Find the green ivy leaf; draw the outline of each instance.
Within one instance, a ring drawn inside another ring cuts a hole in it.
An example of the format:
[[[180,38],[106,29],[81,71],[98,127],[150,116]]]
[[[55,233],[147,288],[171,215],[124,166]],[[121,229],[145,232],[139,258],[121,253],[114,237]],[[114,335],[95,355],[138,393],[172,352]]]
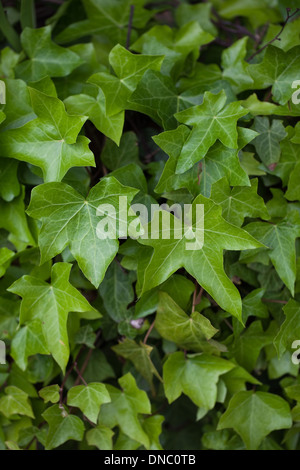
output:
[[[113,446],[112,439],[114,432],[110,429],[105,426],[101,425],[98,425],[98,426],[92,429],[87,432],[86,437],[87,441],[90,446],[94,446],[98,448],[100,450],[113,450]]]
[[[103,180],[92,188],[87,198],[85,198],[72,188],[64,183],[51,183],[38,186],[33,190],[31,202],[27,212],[32,217],[41,219],[43,223],[39,237],[39,244],[41,251],[41,264],[61,253],[69,245],[72,254],[78,261],[80,267],[88,279],[97,287],[102,280],[109,265],[118,251],[118,234],[116,226],[116,239],[99,238],[96,232],[97,226],[101,219],[97,214],[97,208],[103,204],[112,204],[116,209],[116,217],[119,224],[125,216],[120,213],[119,202],[119,197],[127,195],[128,201],[125,210],[138,190],[122,186],[115,178],[111,177]],[[66,210],[66,202],[68,202],[68,210]]]
[[[81,129],[87,118],[86,116],[77,117],[68,115],[62,102],[58,99],[54,97],[46,95],[32,88],[29,88],[33,108],[38,118],[31,121],[19,128],[8,130],[2,134],[0,145],[0,151],[1,155],[30,163],[41,168],[46,182],[53,181],[60,181],[65,175],[70,168],[78,166],[94,166],[94,157],[88,147],[89,140],[83,136],[77,136]]]
[[[31,418],[35,417],[32,410],[31,405],[28,399],[28,395],[24,391],[17,387],[13,386],[9,386],[5,388],[5,396],[0,397],[0,411],[4,416],[8,417],[16,415],[20,415],[27,416]]]
[[[217,384],[220,376],[235,367],[232,363],[223,359],[209,355],[204,354],[190,355],[185,356],[183,352],[175,352],[168,357],[163,369],[163,374],[165,393],[169,403],[173,402],[183,393],[187,395],[198,407],[202,407],[208,410],[214,407],[217,397]]]
[[[51,25],[37,29],[25,28],[21,35],[21,42],[28,59],[20,63],[16,68],[17,77],[27,81],[37,81],[46,76],[57,77],[62,77],[69,74],[82,63],[80,57],[72,51],[61,47],[51,41]]]
[[[291,416],[288,404],[279,396],[273,394],[262,392],[242,391],[233,396],[226,411],[222,416],[219,422],[218,429],[230,428],[234,428],[237,433],[241,436],[248,449],[257,449],[265,437],[274,430],[289,428],[291,425]]]
[[[140,275],[140,285],[142,293],[162,283],[179,268],[184,267],[198,282],[219,304],[223,308],[238,318],[241,319],[241,302],[239,294],[235,287],[226,276],[223,267],[223,249],[240,250],[259,247],[260,243],[250,236],[243,230],[228,223],[221,217],[221,207],[200,195],[193,202],[194,207],[198,204],[204,204],[204,244],[202,248],[190,250],[186,248],[187,240],[183,231],[180,222],[171,215],[172,224],[175,224],[169,240],[163,238],[159,223],[159,212],[155,212],[152,223],[154,228],[148,227],[148,232],[153,237],[149,239],[138,238],[139,243],[154,247],[153,254],[147,259]],[[151,232],[155,233],[155,238]],[[196,235],[196,243],[198,243]],[[195,228],[195,221],[193,227]]]
[[[99,317],[99,313],[91,307],[87,300],[69,283],[69,278],[72,265],[65,263],[56,263],[52,269],[51,284],[31,276],[24,276],[15,282],[8,290],[22,297],[21,312],[20,322],[23,324],[34,319],[41,319],[43,326],[43,332],[46,342],[46,346],[64,372],[69,358],[69,345],[67,329],[67,320],[69,312],[93,312],[94,318]]]
[[[134,365],[136,369],[147,381],[150,385],[153,391],[154,390],[153,383],[153,375],[155,375],[158,379],[162,381],[162,380],[153,363],[150,357],[153,348],[148,345],[143,343],[137,344],[135,341],[128,338],[125,338],[124,340],[112,348],[115,353],[131,361]]]
[[[45,445],[45,450],[50,450],[58,447],[67,441],[70,440],[82,441],[84,433],[84,425],[81,419],[68,413],[64,407],[62,408],[58,405],[54,405],[49,408],[42,414],[43,418],[47,421],[49,428],[47,434]]]
[[[118,425],[123,433],[148,448],[149,448],[149,439],[142,427],[138,418],[139,414],[151,414],[151,408],[149,400],[146,393],[138,388],[132,375],[129,373],[119,379],[118,381],[122,390],[120,390],[110,385],[106,385],[111,398],[111,403],[102,406],[100,411],[99,422],[103,425],[112,428]]]
[[[269,45],[266,51],[263,61],[259,64],[253,64],[249,67],[249,71],[254,81],[254,87],[257,89],[265,89],[272,85],[272,93],[275,101],[282,105],[286,104],[291,97],[294,91],[291,84],[299,78],[300,54],[300,46],[295,47],[286,52],[272,45]]]
[[[238,148],[237,121],[247,113],[237,101],[226,105],[227,98],[225,92],[223,91],[215,95],[207,91],[204,96],[203,104],[191,108],[176,114],[175,116],[178,121],[193,127],[193,128],[185,142],[179,157],[176,169],[176,173],[182,173],[186,171],[195,163],[204,158],[208,150],[218,139],[227,147],[234,149]]]
[[[100,383],[90,383],[87,385],[79,385],[71,388],[68,392],[67,405],[78,407],[89,420],[96,424],[100,410],[102,404],[110,402],[110,397],[105,385]]]
[[[216,352],[218,348],[214,347],[215,341],[210,342],[209,340],[217,333],[217,331],[206,317],[195,311],[189,316],[180,308],[168,294],[164,292],[160,292],[159,297],[159,301],[155,323],[155,328],[163,338],[172,341],[184,349],[194,351]]]
[[[281,326],[279,331],[277,335],[274,340],[274,344],[279,356],[282,356],[286,350],[290,351],[294,341],[300,339],[300,323],[299,319],[300,309],[300,304],[291,298],[288,303],[283,308],[285,316],[285,320]]]
[[[37,319],[32,321],[18,331],[14,337],[12,341],[11,350],[11,354],[20,368],[25,371],[27,366],[28,361],[28,357],[37,354],[51,354],[45,344],[45,338],[43,332],[42,324],[41,320]]]
[[[251,187],[241,187],[237,186],[231,189],[226,178],[222,178],[212,185],[211,195],[211,199],[222,207],[222,217],[230,223],[239,227],[243,224],[245,217],[269,219],[270,217],[264,203],[264,200],[257,194],[258,180],[253,178],[251,181]]]
[[[55,384],[56,385],[51,385],[43,388],[40,390],[39,391],[39,395],[44,401],[46,403],[50,402],[51,403],[57,403],[59,400],[60,396],[59,392],[60,390],[59,385]]]

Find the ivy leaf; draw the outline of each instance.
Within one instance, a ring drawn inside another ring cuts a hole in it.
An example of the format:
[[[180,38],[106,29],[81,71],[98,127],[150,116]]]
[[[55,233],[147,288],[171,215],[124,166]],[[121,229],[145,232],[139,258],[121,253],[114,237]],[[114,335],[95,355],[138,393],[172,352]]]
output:
[[[124,133],[121,138],[119,147],[113,142],[109,140],[106,140],[105,145],[102,151],[101,156],[101,160],[107,168],[111,170],[115,170],[133,163],[138,165],[140,164],[138,142],[136,134],[130,131]]]
[[[92,429],[87,432],[86,437],[87,441],[90,446],[94,446],[98,448],[100,450],[113,450],[113,445],[112,438],[114,434],[112,430],[107,427],[102,425],[98,425],[98,426]]]
[[[119,322],[126,319],[128,316],[127,306],[134,300],[134,292],[132,286],[132,280],[115,261],[109,267],[103,280],[99,288],[99,291],[103,299],[105,308],[109,315],[114,321]]]
[[[112,347],[113,351],[118,355],[123,357],[131,361],[135,367],[138,372],[145,378],[150,385],[153,391],[154,390],[153,383],[153,375],[155,375],[158,379],[162,381],[162,380],[153,363],[150,357],[153,348],[148,345],[143,343],[137,344],[135,341],[128,338],[126,338],[115,346]]]
[[[269,219],[270,217],[264,203],[264,200],[257,194],[258,180],[253,178],[251,181],[251,187],[241,187],[237,186],[231,189],[226,178],[223,178],[212,185],[211,195],[211,199],[222,207],[222,217],[230,223],[239,227],[243,224],[245,217],[258,217],[264,219]]]
[[[253,64],[249,67],[249,71],[254,81],[254,85],[255,89],[265,89],[272,85],[272,93],[275,101],[282,105],[286,104],[291,97],[294,91],[291,84],[299,78],[300,56],[300,46],[295,47],[286,52],[275,46],[269,45],[264,56],[263,61],[259,64]]]
[[[16,281],[8,290],[22,297],[20,324],[23,324],[34,319],[41,319],[43,326],[43,332],[46,342],[46,346],[64,372],[69,358],[69,345],[67,329],[67,320],[69,312],[93,312],[94,318],[99,317],[99,313],[91,307],[87,300],[69,283],[69,277],[72,265],[65,263],[57,263],[52,267],[51,284],[34,277],[26,275]]]
[[[173,75],[177,76],[184,67],[187,57],[192,57],[195,62],[199,55],[199,48],[203,45],[208,43],[214,39],[212,35],[202,29],[198,22],[194,21],[190,21],[178,30],[175,30],[166,25],[156,25],[144,34],[132,45],[132,49],[143,54],[164,54],[164,59],[161,72],[165,75]]]
[[[51,402],[52,403],[56,403],[58,402],[60,397],[59,393],[60,389],[59,385],[55,384],[56,385],[51,385],[43,388],[40,390],[39,391],[39,396],[43,399],[45,403]]]
[[[47,434],[45,445],[45,450],[50,450],[58,447],[67,441],[70,440],[82,441],[84,432],[84,425],[80,418],[76,416],[67,413],[66,408],[62,409],[58,405],[54,405],[47,409],[42,415],[42,416],[48,424],[49,428]]]
[[[163,338],[172,341],[184,349],[199,352],[197,351],[215,352],[216,354],[217,349],[214,345],[214,341],[210,342],[209,340],[217,333],[217,331],[206,317],[195,311],[189,316],[178,306],[168,294],[164,292],[159,292],[159,301],[155,323],[155,328]]]
[[[27,81],[37,81],[46,76],[57,77],[63,77],[69,74],[83,62],[77,54],[70,50],[59,46],[51,40],[51,25],[37,29],[25,28],[21,35],[21,41],[23,49],[27,55],[28,59],[17,65],[16,70],[17,77]]]
[[[77,136],[87,118],[84,116],[79,117],[67,115],[63,104],[59,99],[47,95],[32,88],[29,88],[33,108],[38,118],[31,121],[19,128],[8,130],[2,134],[0,145],[0,151],[1,155],[30,163],[41,168],[46,182],[53,181],[60,181],[70,168],[78,166],[94,166],[94,157],[88,146],[89,141],[85,136]]]
[[[292,294],[294,296],[294,285],[296,277],[295,243],[296,238],[300,236],[300,220],[299,215],[296,211],[292,211],[283,219],[277,224],[262,222],[254,222],[247,225],[244,229],[263,244],[269,248],[268,254],[279,276],[286,285]],[[241,260],[245,259],[246,253],[241,255]]]
[[[83,0],[83,4],[87,15],[87,19],[70,24],[66,29],[59,34],[56,39],[62,43],[69,43],[84,36],[93,35],[98,35],[103,36],[111,41],[115,44],[120,43],[125,45],[127,34],[127,29],[130,18],[130,6],[134,5],[133,28],[143,28],[154,13],[149,10],[144,9],[144,0],[101,0],[101,2],[92,0]]]
[[[217,35],[217,30],[211,21],[210,17],[211,9],[211,4],[207,3],[208,4],[196,4],[190,5],[192,4],[181,3],[176,9],[175,14],[176,22],[181,26],[188,23],[193,19],[199,23],[203,30],[208,32],[215,36]]]
[[[300,304],[291,298],[288,303],[283,308],[284,313],[286,318],[281,326],[279,331],[277,335],[274,340],[274,344],[279,356],[282,356],[286,350],[290,351],[292,344],[296,339],[300,338],[300,320],[299,322],[300,314]]]
[[[106,385],[111,398],[111,402],[102,406],[100,412],[99,421],[103,425],[112,428],[118,425],[123,433],[148,448],[149,448],[149,439],[142,427],[138,417],[141,414],[151,414],[151,408],[149,400],[146,393],[137,387],[135,380],[131,374],[129,372],[118,380],[122,391],[110,385]]]
[[[143,267],[139,280],[142,293],[162,283],[179,268],[184,267],[198,282],[219,304],[223,308],[238,318],[241,319],[241,301],[238,291],[225,274],[223,266],[223,249],[240,250],[258,247],[262,245],[243,230],[228,223],[221,217],[221,208],[212,201],[200,195],[193,201],[193,208],[198,204],[204,204],[204,246],[200,249],[186,249],[187,240],[184,233],[187,229],[182,230],[181,222],[171,214],[171,227],[175,227],[170,233],[170,239],[165,239],[162,235],[159,222],[159,212],[155,212],[153,221],[146,233],[151,233],[152,239],[138,238],[139,242],[145,245],[152,246],[154,249],[152,254]],[[195,229],[197,221],[192,225]],[[154,232],[156,239],[152,236]]]
[[[22,186],[20,195],[12,200],[11,202],[7,202],[0,199],[0,228],[4,228],[9,232],[15,237],[26,244],[35,246],[36,243],[33,237],[29,228],[28,221],[25,212],[24,198],[25,192],[25,188]]]
[[[7,248],[3,247],[5,248],[0,248],[0,277],[2,277],[5,273],[7,269],[10,265],[13,260],[12,258],[14,257],[15,253]]]
[[[285,138],[287,134],[284,129],[282,121],[274,119],[270,125],[269,119],[266,117],[256,117],[255,119],[254,128],[259,134],[252,143],[255,147],[256,151],[264,164],[268,166],[279,161],[281,151],[279,143]]]
[[[214,407],[217,397],[217,385],[220,375],[224,374],[236,366],[230,362],[220,358],[205,354],[189,355],[185,356],[183,352],[175,352],[169,356],[163,367],[163,376],[165,393],[169,403],[173,402],[183,393],[187,395],[198,407],[202,407],[208,410]]]
[[[119,145],[122,134],[124,123],[124,110],[112,116],[106,116],[106,101],[105,96],[102,90],[99,87],[95,96],[87,94],[80,94],[67,97],[64,102],[69,113],[81,116],[86,115],[90,118],[89,119],[95,126],[98,130],[111,139],[118,145]]]
[[[35,418],[31,406],[30,402],[29,402],[27,393],[17,387],[13,386],[7,386],[4,391],[5,391],[5,396],[0,397],[0,412],[6,417],[10,417],[16,415],[20,415],[27,416],[31,418]]]
[[[114,115],[122,111],[126,108],[127,102],[144,74],[148,70],[159,71],[164,57],[165,56],[137,54],[133,54],[120,45],[116,45],[111,51],[109,55],[109,63],[117,76],[107,73],[98,73],[93,75],[89,78],[88,82],[98,86],[102,89],[106,99],[106,114],[109,116]]]
[[[185,142],[178,160],[176,171],[178,173],[182,173],[186,171],[195,163],[204,158],[208,150],[218,139],[227,147],[234,149],[238,148],[237,120],[248,112],[242,107],[239,102],[234,102],[226,105],[227,98],[224,90],[215,95],[209,92],[205,92],[202,104],[176,114],[174,115],[178,121],[193,127],[193,128]]]
[[[51,354],[45,345],[45,340],[43,332],[42,324],[41,320],[36,319],[32,321],[27,325],[22,328],[17,332],[12,341],[11,348],[11,354],[20,368],[25,371],[27,366],[28,361],[28,357],[37,354]]]
[[[143,113],[151,117],[154,121],[163,126],[164,129],[173,129],[176,125],[176,120],[173,115],[180,110],[179,106],[183,104],[179,98],[179,94],[170,78],[165,76],[158,72],[148,70],[143,76],[132,95],[127,108]]]
[[[287,402],[277,395],[263,392],[241,391],[233,396],[226,411],[222,416],[219,422],[218,429],[233,428],[242,438],[249,450],[253,450],[257,449],[265,437],[274,430],[289,428],[292,423],[290,411]]]
[[[262,348],[273,342],[274,336],[274,332],[271,327],[265,332],[262,327],[261,321],[255,321],[251,323],[244,333],[237,338],[232,349],[234,355],[237,359],[239,364],[243,367],[250,372],[254,369],[258,358]]]
[[[70,406],[74,406],[79,408],[88,419],[92,422],[96,424],[100,410],[102,404],[110,402],[110,397],[105,385],[100,383],[90,383],[87,385],[79,385],[71,388],[68,392],[67,404]]]
[[[229,81],[233,85],[233,90],[237,93],[251,88],[253,84],[253,80],[249,73],[249,64],[244,60],[247,53],[247,44],[248,38],[247,36],[235,42],[229,47],[223,51],[222,56],[221,64],[223,69],[223,77]]]
[[[85,275],[95,287],[99,286],[109,265],[118,251],[118,234],[116,226],[116,239],[100,238],[96,232],[100,219],[101,214],[97,216],[97,208],[103,204],[112,204],[116,209],[116,219],[112,218],[112,223],[122,223],[125,215],[120,213],[119,202],[119,197],[127,196],[126,210],[128,210],[130,202],[138,191],[121,185],[115,178],[110,177],[103,180],[92,188],[87,198],[85,198],[72,188],[64,183],[50,183],[38,186],[33,191],[30,205],[27,212],[31,217],[41,219],[43,223],[39,237],[39,244],[41,252],[41,264],[61,253],[68,245],[72,254],[78,262],[79,266]],[[68,208],[66,211],[66,203]]]
[[[20,185],[17,176],[18,162],[12,159],[10,160],[0,158],[0,195],[5,201],[9,202],[11,201],[20,194]]]

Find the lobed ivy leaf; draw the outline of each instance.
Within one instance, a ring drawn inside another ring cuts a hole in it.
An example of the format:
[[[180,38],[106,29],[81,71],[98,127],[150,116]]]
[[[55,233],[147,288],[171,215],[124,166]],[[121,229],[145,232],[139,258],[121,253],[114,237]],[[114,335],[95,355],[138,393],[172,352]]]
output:
[[[74,52],[68,49],[59,46],[51,41],[51,25],[42,28],[32,29],[28,27],[24,29],[21,35],[21,41],[23,49],[29,59],[18,64],[16,68],[17,77],[27,81],[37,81],[46,76],[57,77],[62,77],[69,74],[82,63],[80,57]]]
[[[101,406],[105,403],[110,403],[110,396],[107,390],[105,385],[100,383],[90,383],[86,385],[81,385],[75,386],[70,389],[68,393],[67,403],[69,406],[73,406],[78,407],[89,420],[97,425],[97,421]]]
[[[169,403],[173,402],[183,393],[187,395],[198,407],[202,407],[208,410],[214,407],[217,397],[217,385],[219,377],[235,367],[232,363],[224,359],[210,355],[203,354],[189,355],[186,358],[183,352],[175,352],[169,356],[163,367],[163,376],[165,393]]]
[[[218,425],[219,430],[226,428],[234,428],[237,433],[241,436],[246,445],[248,450],[253,450],[257,449],[265,437],[274,430],[289,428],[291,425],[291,416],[288,404],[284,399],[277,395],[263,392],[241,391],[233,396],[226,411],[222,416]]]
[[[98,318],[100,315],[88,302],[69,282],[69,278],[72,265],[65,263],[57,263],[52,267],[51,284],[32,276],[24,276],[17,280],[8,290],[22,297],[20,323],[23,324],[38,319],[42,322],[46,346],[64,372],[69,358],[69,343],[67,329],[67,319],[70,312],[92,312],[94,318]],[[34,347],[30,343],[29,348]],[[24,357],[26,358],[27,350]],[[24,365],[24,358],[22,362]]]
[[[38,117],[19,128],[10,129],[3,133],[0,144],[0,154],[3,156],[13,158],[30,163],[42,169],[44,178],[46,182],[53,181],[60,181],[71,167],[90,165],[94,167],[94,157],[88,146],[89,141],[85,136],[78,135],[87,118],[84,116],[79,117],[68,115],[62,102],[53,96],[49,96],[33,88],[29,88],[32,104],[34,111]]]
[[[176,119],[180,122],[193,127],[184,144],[177,163],[176,172],[181,174],[187,170],[195,163],[203,159],[211,146],[219,139],[225,146],[233,149],[238,148],[238,144],[237,140],[238,136],[236,126],[239,119],[247,113],[237,101],[226,105],[227,97],[223,90],[215,95],[209,92],[204,93],[203,104],[191,108],[185,111],[175,114]]]
[[[120,223],[125,219],[119,208],[119,197],[127,196],[126,210],[128,210],[129,204],[138,190],[121,185],[113,176],[103,180],[92,188],[87,198],[85,198],[72,188],[64,183],[50,183],[36,187],[33,191],[30,205],[27,212],[32,217],[41,219],[43,223],[39,237],[39,244],[41,252],[41,264],[60,253],[68,246],[83,272],[94,286],[98,287],[104,277],[106,270],[118,251],[117,231],[115,240],[103,236],[102,239],[96,232],[102,213],[97,216],[97,210],[100,205],[111,204],[116,210],[116,220],[110,214],[109,219],[112,223]]]
[[[199,244],[197,237],[204,235],[204,244],[202,248],[185,249],[188,240],[185,236],[188,226],[183,231],[179,220],[171,215],[173,227],[170,239],[164,239],[159,222],[159,212],[155,212],[152,223],[154,228],[148,227],[148,233],[151,233],[152,239],[141,238],[137,239],[140,243],[154,248],[152,255],[146,260],[139,274],[140,280],[140,288],[142,293],[162,283],[173,273],[183,266],[198,282],[219,304],[223,308],[241,320],[241,301],[238,291],[225,274],[223,266],[223,249],[238,250],[257,248],[262,245],[243,230],[228,223],[221,217],[221,208],[212,201],[200,195],[193,202],[194,208],[198,204],[204,204],[204,227],[197,227],[201,230],[196,233],[194,243]],[[193,221],[193,230],[197,229],[195,224],[201,221]]]
[[[47,409],[42,415],[46,422],[48,423],[49,427],[46,438],[45,447],[46,450],[50,450],[58,447],[67,441],[70,440],[82,441],[84,433],[84,425],[80,418],[76,416],[69,414],[64,407],[60,409],[59,405],[54,405]]]

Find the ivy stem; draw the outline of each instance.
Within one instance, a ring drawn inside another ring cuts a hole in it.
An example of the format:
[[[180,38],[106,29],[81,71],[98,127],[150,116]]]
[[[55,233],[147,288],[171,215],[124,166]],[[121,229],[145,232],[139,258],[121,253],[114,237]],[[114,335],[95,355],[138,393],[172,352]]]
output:
[[[150,326],[147,332],[143,341],[143,344],[147,344],[147,341],[152,330],[153,330],[155,322],[155,319]]]
[[[300,10],[300,8],[297,8],[295,12],[292,14],[290,14],[290,8],[288,8],[286,9],[287,13],[287,16],[282,26],[280,31],[278,33],[273,39],[269,41],[263,46],[253,53],[247,60],[249,62],[257,55],[261,53],[264,50],[270,45],[277,40],[281,40],[280,36],[285,28],[289,20],[295,16]]]
[[[130,46],[131,33],[132,31],[133,19],[135,7],[136,6],[132,5],[130,7],[130,13],[128,27],[127,36],[126,45],[126,49],[128,50]]]

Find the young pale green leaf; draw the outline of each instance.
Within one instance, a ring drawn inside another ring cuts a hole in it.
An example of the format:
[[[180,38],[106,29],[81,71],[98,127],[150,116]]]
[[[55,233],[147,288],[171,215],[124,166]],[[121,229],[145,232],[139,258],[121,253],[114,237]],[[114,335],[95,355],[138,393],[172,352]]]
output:
[[[66,113],[64,105],[60,100],[52,96],[49,96],[37,90],[29,88],[34,111],[38,117],[19,128],[7,130],[2,134],[0,145],[0,154],[3,156],[13,158],[30,163],[42,169],[44,178],[46,182],[53,181],[60,181],[65,175],[70,168],[78,166],[94,166],[94,157],[88,146],[89,141],[86,137],[78,135],[87,118],[86,116],[71,116]]]
[[[51,183],[38,186],[33,190],[31,202],[27,212],[33,218],[41,219],[43,223],[39,237],[39,244],[41,251],[41,264],[60,253],[68,246],[84,274],[97,288],[104,277],[106,270],[118,251],[118,239],[119,228],[115,224],[125,224],[125,231],[127,227],[124,213],[119,206],[119,197],[127,197],[124,210],[128,210],[130,202],[138,191],[135,189],[123,186],[113,176],[103,180],[92,188],[87,198],[85,198],[72,188],[64,183]],[[111,209],[107,224],[114,224],[115,238],[111,239],[101,235],[102,232],[97,232],[102,213],[97,216],[97,210],[99,206],[109,204]],[[113,209],[116,213],[113,218]]]
[[[101,88],[105,96],[106,108],[106,115],[111,116],[121,112],[126,108],[127,102],[144,74],[148,70],[159,71],[163,60],[164,56],[155,55],[133,54],[120,45],[116,45],[111,51],[109,55],[109,62],[114,71],[116,76],[106,73],[98,73],[93,75],[89,78],[88,82],[96,85]]]
[[[227,79],[232,85],[235,92],[238,93],[245,90],[251,89],[253,84],[253,80],[249,73],[249,64],[245,60],[247,52],[247,46],[248,38],[247,36],[235,42],[228,48],[223,51],[222,56],[221,63],[223,70],[223,77]]]
[[[0,411],[5,417],[9,417],[17,415],[27,416],[31,418],[35,418],[28,397],[27,393],[15,386],[7,386],[5,389],[5,395],[0,398]]]
[[[8,290],[22,297],[20,324],[23,324],[37,318],[42,322],[43,328],[43,332],[46,342],[46,347],[50,352],[61,368],[64,371],[69,358],[69,345],[67,327],[67,321],[69,312],[91,312],[94,318],[101,316],[77,290],[69,282],[69,278],[72,265],[65,263],[56,263],[52,269],[51,284],[34,277],[26,275],[16,281]]]
[[[242,438],[249,450],[253,450],[257,449],[265,437],[271,432],[277,429],[285,429],[290,427],[292,423],[290,409],[287,402],[279,396],[272,394],[263,392],[241,391],[233,396],[226,411],[222,416],[218,425],[218,429],[233,428]]]
[[[64,102],[69,113],[81,116],[86,114],[89,118],[89,119],[95,126],[98,130],[111,139],[118,145],[119,145],[122,134],[124,123],[124,110],[112,116],[106,116],[106,100],[103,92],[100,88],[96,96],[85,94],[80,94],[67,97]]]
[[[89,420],[96,424],[100,410],[102,404],[111,402],[110,397],[105,385],[100,383],[90,383],[87,385],[79,385],[71,388],[68,392],[67,405],[78,407]]]
[[[139,414],[151,414],[151,408],[149,400],[146,393],[138,388],[132,375],[129,373],[119,379],[118,381],[122,390],[120,390],[110,385],[107,385],[107,389],[111,398],[111,403],[106,404],[101,407],[99,418],[99,422],[103,425],[112,428],[118,425],[123,433],[148,448],[150,447],[149,438],[143,429],[139,420]]]
[[[195,62],[199,55],[199,48],[203,45],[213,40],[213,36],[209,33],[203,30],[197,21],[192,18],[189,22],[183,25],[179,30],[175,30],[166,25],[158,25],[153,27],[139,38],[132,46],[133,50],[147,54],[164,54],[164,59],[161,72],[165,75],[173,75],[177,76],[184,67],[188,56]]]
[[[58,447],[67,441],[70,440],[82,441],[84,433],[84,425],[80,418],[76,416],[72,415],[67,412],[65,408],[62,408],[58,405],[54,405],[47,409],[42,415],[46,422],[48,423],[49,427],[46,438],[45,447],[46,450],[51,450]]]
[[[112,439],[114,435],[113,431],[107,427],[102,425],[98,425],[98,426],[88,431],[86,435],[87,442],[90,446],[94,446],[96,447],[100,450],[113,450],[113,444]]]
[[[169,356],[163,367],[163,376],[165,393],[169,403],[173,402],[183,393],[187,395],[198,407],[202,407],[208,410],[214,407],[217,397],[217,385],[219,377],[235,367],[235,365],[224,359],[205,354],[189,355],[186,358],[184,352],[175,352]]]
[[[163,338],[172,341],[184,349],[197,352],[200,351],[216,353],[218,350],[214,342],[209,341],[217,332],[208,319],[196,311],[195,311],[189,316],[180,308],[168,294],[164,292],[160,292],[157,313],[155,323],[155,328]]]
[[[17,332],[12,341],[11,348],[11,354],[17,364],[22,370],[26,370],[27,365],[28,361],[28,357],[37,354],[44,354],[49,355],[50,353],[45,343],[45,338],[43,333],[42,322],[39,318],[35,320],[31,321]]]
[[[50,402],[51,403],[57,403],[59,400],[60,396],[59,391],[60,393],[60,389],[59,385],[55,384],[56,385],[51,385],[43,388],[40,390],[39,391],[39,395],[44,401],[46,403]]]

